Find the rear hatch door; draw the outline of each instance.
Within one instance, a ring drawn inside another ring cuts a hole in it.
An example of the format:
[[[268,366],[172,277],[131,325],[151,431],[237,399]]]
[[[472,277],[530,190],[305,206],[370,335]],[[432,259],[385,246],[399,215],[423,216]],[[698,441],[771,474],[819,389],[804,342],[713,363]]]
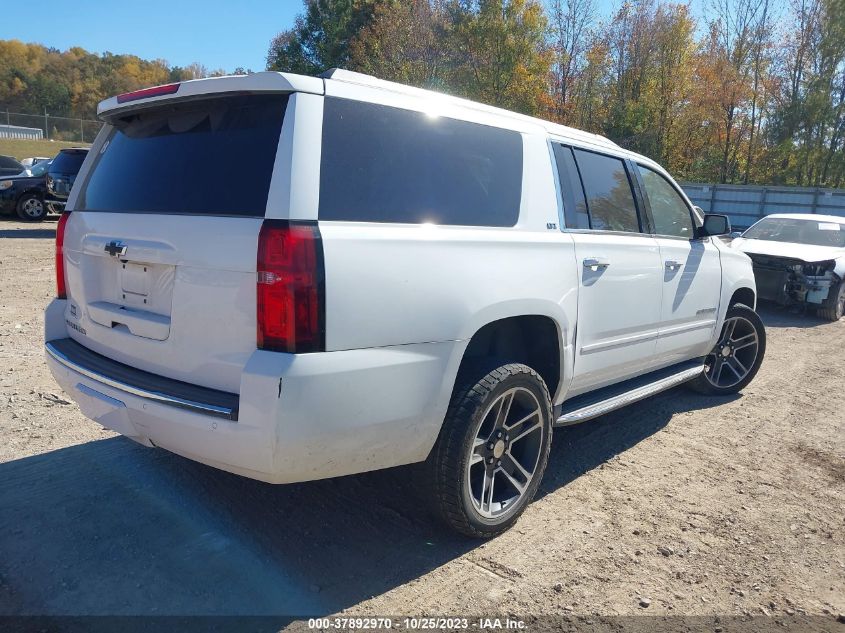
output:
[[[283,94],[222,94],[184,101],[164,101],[113,118],[92,150],[96,153],[75,200],[66,229],[64,247],[68,302],[66,317],[69,335],[93,351],[134,367],[170,378],[237,393],[242,369],[256,346],[256,247],[267,204],[267,198],[288,97]]]

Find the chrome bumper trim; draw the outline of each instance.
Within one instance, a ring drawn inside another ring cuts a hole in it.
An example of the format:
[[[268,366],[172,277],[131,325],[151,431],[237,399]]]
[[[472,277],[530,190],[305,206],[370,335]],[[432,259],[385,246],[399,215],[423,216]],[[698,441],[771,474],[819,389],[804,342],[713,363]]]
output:
[[[119,381],[87,368],[73,361],[53,346],[50,342],[45,342],[45,349],[52,358],[65,367],[95,381],[118,390],[143,398],[155,401],[164,404],[200,413],[224,418],[231,421],[235,419],[233,408],[220,406],[183,399],[170,395],[155,391],[144,389]]]

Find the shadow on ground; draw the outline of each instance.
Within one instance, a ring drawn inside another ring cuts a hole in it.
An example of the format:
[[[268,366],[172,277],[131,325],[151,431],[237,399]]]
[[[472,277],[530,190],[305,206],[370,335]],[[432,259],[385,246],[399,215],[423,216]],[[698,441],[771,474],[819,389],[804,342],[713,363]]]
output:
[[[815,327],[831,323],[831,322],[816,316],[815,311],[811,309],[805,309],[799,306],[785,307],[769,302],[760,302],[757,307],[757,311],[764,323],[766,327],[786,328],[790,327],[803,328]]]
[[[272,486],[221,472],[158,450],[147,449],[115,437],[0,464],[0,615],[123,615],[128,614],[173,615],[201,614],[304,615],[333,613],[412,580],[478,546],[479,542],[456,537],[430,518],[413,485],[415,466],[305,484]],[[663,428],[676,412],[722,404],[725,400],[694,395],[682,389],[666,393],[587,424],[555,431],[551,462],[539,494],[548,494]]]
[[[55,239],[56,229],[54,225],[15,229],[0,229],[0,239]]]

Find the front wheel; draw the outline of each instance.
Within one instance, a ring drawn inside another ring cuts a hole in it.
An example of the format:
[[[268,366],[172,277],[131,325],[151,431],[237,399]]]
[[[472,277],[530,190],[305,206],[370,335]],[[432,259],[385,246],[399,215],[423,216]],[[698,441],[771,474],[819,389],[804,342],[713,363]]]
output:
[[[727,312],[719,340],[711,352],[705,357],[705,371],[688,385],[700,393],[715,395],[725,395],[737,393],[750,383],[758,371],[764,357],[766,345],[766,331],[761,319],[751,308],[740,304],[734,304]]]
[[[466,372],[455,390],[439,437],[426,463],[430,495],[437,511],[453,529],[471,537],[490,538],[503,532],[513,525],[536,493],[547,464],[550,446],[552,412],[548,390],[542,378],[532,369],[522,364],[504,364],[488,372]]]
[[[829,294],[823,305],[818,311],[819,316],[831,321],[839,321],[845,314],[845,281],[841,281],[837,286],[831,287]]]
[[[37,194],[27,193],[20,198],[17,205],[17,213],[20,219],[27,221],[42,221],[47,215],[47,208],[43,201]]]

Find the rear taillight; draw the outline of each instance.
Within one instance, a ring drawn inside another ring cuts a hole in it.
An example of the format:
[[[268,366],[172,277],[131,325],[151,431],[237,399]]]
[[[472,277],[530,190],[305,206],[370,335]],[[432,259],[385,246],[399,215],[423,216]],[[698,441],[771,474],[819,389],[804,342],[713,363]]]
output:
[[[325,314],[324,271],[322,246],[319,230],[316,223],[265,220],[259,234],[257,261],[257,348],[292,353],[324,351]]]
[[[66,299],[66,284],[63,248],[66,225],[71,213],[69,210],[61,214],[57,226],[56,233],[55,256],[56,279],[57,289],[57,297],[60,299]]]

